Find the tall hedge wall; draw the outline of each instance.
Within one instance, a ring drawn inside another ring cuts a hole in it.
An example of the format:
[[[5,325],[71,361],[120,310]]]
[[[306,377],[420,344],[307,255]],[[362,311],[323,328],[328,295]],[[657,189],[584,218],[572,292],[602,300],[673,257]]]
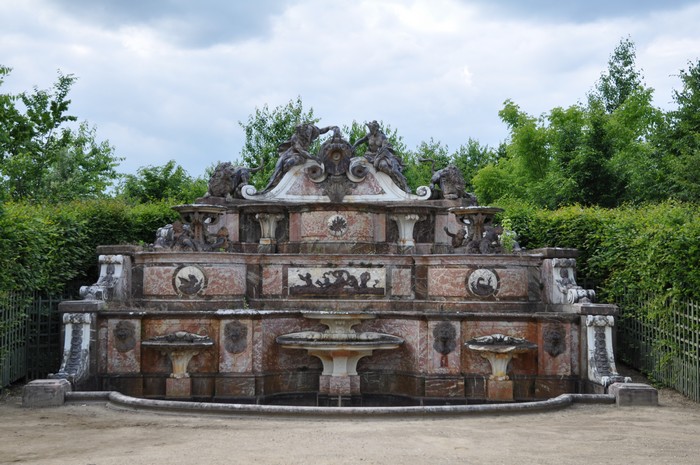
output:
[[[615,209],[568,207],[553,211],[537,209],[526,204],[515,202],[502,202],[499,206],[506,209],[503,215],[511,219],[514,229],[519,235],[521,245],[531,249],[546,246],[578,248],[581,253],[578,263],[579,281],[585,279],[596,282],[601,299],[611,302],[631,292],[651,293],[663,299],[676,298],[689,298],[700,301],[700,205],[669,202],[660,204],[619,208]]]
[[[502,202],[499,206],[505,208],[504,216],[509,217],[523,247],[530,249],[546,246],[578,248],[582,253],[578,261],[579,281],[596,282],[601,300],[612,301],[628,292],[651,292],[664,298],[685,297],[700,301],[700,205],[670,202],[654,205],[613,209],[569,207],[553,211],[542,210],[520,202]],[[132,206],[116,200],[102,200],[50,205],[7,204],[0,206],[0,290],[36,290],[61,293],[68,285],[93,283],[97,276],[96,246],[104,244],[135,244],[153,242],[157,228],[175,220],[177,215],[168,202]]]
[[[18,290],[33,290],[50,293],[63,293],[66,289],[71,290],[81,284],[92,284],[97,278],[96,246],[104,244],[133,244],[154,242],[156,229],[175,220],[179,216],[166,202],[132,206],[118,200],[99,200],[47,205],[37,205],[21,203],[7,203],[0,206],[0,291]]]

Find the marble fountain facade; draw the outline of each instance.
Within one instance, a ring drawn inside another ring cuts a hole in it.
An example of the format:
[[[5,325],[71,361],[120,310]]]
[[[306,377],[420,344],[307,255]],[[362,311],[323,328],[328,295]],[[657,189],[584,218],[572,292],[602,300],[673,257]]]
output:
[[[299,402],[311,405],[363,405],[381,401],[409,404],[468,403],[549,399],[564,393],[603,393],[611,383],[623,380],[615,371],[611,337],[616,307],[594,303],[594,292],[575,285],[575,250],[554,248],[506,253],[497,242],[494,209],[475,206],[472,196],[451,192],[449,182],[436,172],[433,185],[411,193],[402,185],[400,169],[379,159],[391,159],[391,146],[369,142],[368,156],[358,157],[336,128],[306,127],[280,148],[280,161],[270,184],[260,193],[247,184],[249,173],[244,167],[222,166],[212,178],[208,195],[192,205],[175,206],[183,221],[161,228],[152,247],[104,245],[98,249],[101,272],[98,282],[82,289],[83,300],[63,302],[66,355],[56,378],[67,378],[77,390],[118,391],[136,397],[251,403]],[[309,153],[309,142],[328,129],[334,131],[315,155]]]

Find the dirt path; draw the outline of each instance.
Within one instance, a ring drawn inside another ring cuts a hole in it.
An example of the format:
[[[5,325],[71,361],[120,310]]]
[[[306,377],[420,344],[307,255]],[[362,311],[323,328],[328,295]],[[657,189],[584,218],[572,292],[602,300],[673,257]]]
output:
[[[348,420],[199,417],[116,411],[105,408],[103,404],[70,404],[56,409],[21,409],[19,396],[9,396],[0,402],[0,464],[148,465],[159,464],[379,464],[598,464],[624,463],[645,464],[700,464],[700,406],[669,390],[661,390],[659,408],[620,408],[609,405],[577,405],[564,410],[545,413],[425,419],[366,419]]]

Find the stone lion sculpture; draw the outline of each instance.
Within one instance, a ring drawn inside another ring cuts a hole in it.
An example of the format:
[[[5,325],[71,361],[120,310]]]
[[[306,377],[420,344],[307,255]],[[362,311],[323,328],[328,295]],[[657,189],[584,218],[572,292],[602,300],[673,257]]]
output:
[[[217,165],[209,180],[207,193],[204,197],[223,197],[229,199],[235,198],[239,199],[243,198],[241,191],[242,187],[250,182],[250,175],[263,169],[263,165],[256,168],[250,168],[243,166],[235,166],[229,162],[225,162]]]

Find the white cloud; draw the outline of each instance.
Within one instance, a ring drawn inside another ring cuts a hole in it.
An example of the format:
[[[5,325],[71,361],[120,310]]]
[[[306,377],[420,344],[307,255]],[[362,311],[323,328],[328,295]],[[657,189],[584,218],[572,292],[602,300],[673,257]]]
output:
[[[280,3],[266,16],[258,9],[244,32],[226,34],[223,25],[246,27],[238,9],[221,6],[207,18],[207,8],[127,10],[117,2],[111,4],[116,20],[92,11],[68,14],[47,0],[29,0],[5,6],[4,15],[12,18],[11,26],[0,32],[0,54],[14,70],[2,89],[14,91],[51,86],[57,68],[80,77],[71,95],[73,113],[97,126],[99,137],[108,139],[126,159],[120,169],[131,172],[144,165],[157,165],[174,158],[193,175],[201,175],[208,166],[221,159],[233,160],[243,144],[243,133],[237,123],[266,103],[271,109],[299,96],[325,124],[348,124],[352,121],[383,120],[399,130],[410,148],[432,137],[455,149],[470,137],[493,146],[507,135],[497,114],[504,100],[511,97],[526,112],[537,115],[556,106],[568,106],[582,100],[595,83],[620,39],[629,35],[637,43],[639,67],[643,68],[647,84],[657,89],[657,101],[666,104],[677,81],[670,77],[692,60],[697,60],[700,40],[696,25],[700,7],[694,4],[674,11],[611,17],[577,21],[559,11],[559,16],[541,15],[494,14],[479,3],[443,0],[332,2],[313,0]],[[189,17],[194,19],[180,39],[173,37]]]

